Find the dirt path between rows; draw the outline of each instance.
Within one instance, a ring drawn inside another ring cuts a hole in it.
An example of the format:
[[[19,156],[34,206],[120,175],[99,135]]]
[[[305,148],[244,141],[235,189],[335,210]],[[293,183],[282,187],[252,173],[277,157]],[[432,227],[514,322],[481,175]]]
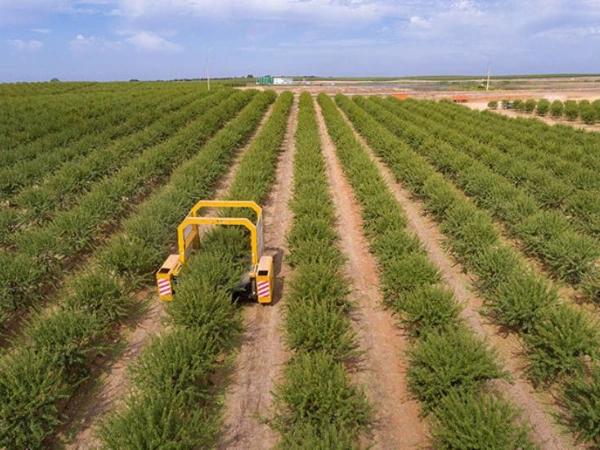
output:
[[[348,278],[352,283],[351,299],[356,304],[353,314],[354,327],[358,337],[359,347],[364,353],[356,379],[363,386],[369,398],[375,406],[376,418],[373,434],[376,449],[422,449],[427,443],[429,434],[427,420],[420,417],[420,405],[410,394],[406,380],[408,365],[405,353],[409,346],[408,339],[396,325],[393,316],[383,307],[376,261],[369,251],[369,245],[362,229],[361,209],[354,197],[352,187],[345,177],[340,163],[336,155],[336,149],[328,134],[320,108],[316,109],[329,181],[338,219],[337,227],[341,240],[342,251],[348,262],[346,267]]]
[[[355,131],[355,135],[378,168],[386,183],[403,209],[408,219],[408,228],[419,237],[432,261],[437,264],[448,286],[454,291],[456,300],[464,307],[462,315],[468,326],[472,328],[476,334],[490,344],[497,352],[501,366],[510,372],[513,379],[512,385],[502,380],[492,382],[493,386],[505,398],[522,409],[524,417],[532,426],[531,439],[545,450],[583,449],[583,446],[576,446],[573,437],[567,434],[552,418],[554,399],[547,393],[536,392],[526,380],[524,372],[525,363],[521,357],[522,343],[515,334],[508,334],[482,316],[478,311],[483,310],[483,300],[474,294],[475,290],[472,279],[465,275],[462,266],[443,250],[444,237],[439,231],[434,221],[423,214],[424,208],[421,202],[412,198],[411,194],[398,183],[393,173],[374,153],[363,138]],[[347,123],[351,126],[350,121],[346,118]]]
[[[138,358],[141,351],[151,338],[165,331],[164,319],[166,315],[166,304],[157,299],[154,286],[139,294],[137,298],[138,302],[148,304],[148,311],[135,323],[135,327],[128,331],[128,335],[124,338],[125,347],[119,358],[113,362],[108,372],[101,381],[102,384],[91,392],[82,393],[81,398],[77,402],[77,411],[71,411],[68,415],[74,415],[73,421],[77,423],[78,431],[72,441],[65,448],[69,450],[86,450],[101,445],[96,436],[99,424],[107,413],[119,408],[131,387],[131,381],[128,375],[129,370]],[[259,126],[247,144],[237,152],[227,173],[217,184],[213,198],[218,199],[224,198],[228,191],[237,172],[241,159],[264,126],[273,111],[272,104],[261,120]],[[216,211],[211,209],[206,216],[214,216]],[[176,252],[175,242],[171,251]],[[206,232],[207,228],[200,231]]]
[[[282,311],[284,292],[283,281],[290,277],[290,268],[283,259],[288,255],[286,236],[292,222],[292,214],[288,204],[292,196],[293,178],[293,163],[295,151],[294,136],[297,124],[298,101],[296,97],[289,118],[283,148],[276,170],[276,179],[264,208],[265,220],[264,230],[265,236],[265,253],[275,257],[276,282],[274,300],[271,305],[250,304],[245,306],[244,315],[245,330],[241,347],[232,376],[232,382],[227,391],[225,398],[225,415],[223,435],[217,448],[247,450],[272,448],[278,441],[278,433],[261,419],[272,415],[273,398],[272,392],[282,376],[283,367],[289,356],[289,351],[285,348],[282,329],[284,322]]]

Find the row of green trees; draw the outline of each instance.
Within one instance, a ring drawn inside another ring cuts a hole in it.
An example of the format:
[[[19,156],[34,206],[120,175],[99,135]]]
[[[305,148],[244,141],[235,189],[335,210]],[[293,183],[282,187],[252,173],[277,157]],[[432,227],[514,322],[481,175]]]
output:
[[[440,229],[448,238],[449,246],[468,271],[477,277],[476,285],[492,317],[498,322],[522,337],[528,365],[526,372],[534,384],[541,387],[550,385],[557,389],[565,408],[562,412],[567,424],[585,440],[600,445],[600,420],[596,411],[600,401],[598,384],[600,368],[593,364],[590,370],[589,361],[596,361],[600,356],[600,335],[597,322],[592,315],[560,298],[555,287],[546,279],[538,275],[517,251],[502,242],[501,236],[490,215],[475,206],[446,177],[439,174],[420,153],[425,146],[439,145],[439,141],[433,140],[425,134],[421,137],[392,130],[386,122],[367,113],[358,106],[359,98],[353,102],[342,97],[340,104],[366,139],[397,176],[414,194],[423,199],[426,208],[440,224]],[[493,188],[494,182],[488,182],[486,186]],[[587,376],[591,371],[593,378]]]
[[[413,393],[422,404],[423,413],[432,420],[432,447],[441,449],[466,448],[530,449],[535,448],[527,436],[527,426],[521,422],[516,408],[497,395],[486,392],[484,385],[487,381],[508,376],[498,366],[495,353],[467,327],[461,318],[461,307],[445,284],[437,266],[432,263],[419,240],[407,230],[407,221],[401,206],[396,200],[372,160],[355,137],[352,128],[346,123],[331,99],[322,94],[319,98],[330,134],[336,144],[341,163],[362,208],[363,228],[380,268],[385,303],[397,314],[411,337],[411,348],[409,352],[408,383]],[[370,142],[373,136],[379,143],[387,137],[377,131],[373,122],[363,121],[361,110],[346,97],[336,96],[337,103]],[[390,158],[400,165],[405,163],[404,154],[397,157],[378,146],[375,151],[384,159]]]
[[[352,383],[347,373],[347,365],[354,358],[358,357],[356,337],[352,327],[352,305],[348,298],[350,281],[344,274],[344,259],[338,246],[339,237],[336,231],[336,215],[329,188],[313,99],[308,92],[300,96],[297,131],[295,135],[296,153],[294,160],[294,178],[293,199],[290,205],[294,217],[288,239],[293,272],[285,303],[286,342],[294,354],[286,365],[284,381],[275,390],[276,415],[272,425],[282,433],[279,449],[356,448],[364,438],[372,419],[372,409],[363,391]]]
[[[474,126],[483,125],[480,129],[480,134],[484,133],[488,136],[482,139],[492,141],[498,136],[503,136],[513,147],[529,147],[537,150],[539,154],[537,161],[541,161],[544,154],[554,157],[554,164],[564,167],[558,170],[565,172],[571,171],[571,167],[577,167],[586,171],[586,175],[576,175],[574,179],[580,178],[580,182],[587,183],[597,181],[597,175],[592,176],[592,172],[600,173],[600,153],[596,151],[598,144],[598,133],[589,132],[566,125],[550,125],[538,120],[529,120],[515,119],[499,114],[493,114],[488,111],[481,112],[463,108],[458,105],[448,102],[440,102],[440,106],[444,106],[444,111],[452,117],[469,117]]]
[[[274,93],[257,94],[250,91],[245,106],[235,119],[218,127],[222,129],[203,146],[196,145],[189,159],[174,171],[166,185],[152,193],[122,225],[122,230],[94,252],[88,264],[68,279],[59,295],[56,308],[52,311],[42,311],[31,320],[22,338],[0,361],[0,448],[46,448],[47,439],[69,418],[64,415],[65,403],[89,377],[99,355],[115,348],[115,328],[131,313],[139,288],[154,284],[154,272],[172,246],[173,231],[180,222],[182,216],[198,198],[210,197],[216,183],[225,173],[237,148],[245,143],[259,124],[265,110],[275,97]],[[150,352],[157,356],[155,363],[165,370],[164,377],[143,377],[144,383],[163,386],[169,382],[200,382],[191,371],[181,370],[171,362],[184,355],[204,355],[202,348],[209,352],[216,337],[209,332],[207,343],[199,342],[199,335],[173,340],[181,346],[187,345],[187,351],[173,352],[168,348],[161,354],[158,343]],[[174,388],[171,396],[162,397],[134,419],[185,424],[203,429],[203,414],[194,412]],[[161,435],[153,433],[154,429],[144,424],[147,440],[155,444],[143,448],[161,447]],[[231,306],[230,298],[218,297],[212,290],[204,298],[218,300],[223,307]],[[204,367],[210,363],[201,358],[193,360],[193,368]],[[175,405],[175,412],[163,413],[168,405]],[[219,321],[220,316],[211,312],[207,315]],[[194,396],[194,407],[199,397]],[[203,270],[207,275],[213,271]]]
[[[134,206],[155,189],[167,182],[172,171],[197,152],[198,148],[219,130],[251,100],[255,93],[239,91],[216,106],[207,110],[187,127],[179,130],[173,137],[148,148],[128,163],[123,169],[93,185],[91,189],[80,196],[75,207],[58,212],[52,219],[36,229],[27,229],[16,233],[10,238],[14,246],[10,251],[0,253],[0,266],[4,267],[0,274],[0,323],[4,325],[9,313],[22,313],[48,295],[48,291],[63,280],[74,263],[84,257],[130,214],[134,211]]]
[[[41,181],[32,185],[32,179],[22,184],[29,184],[10,199],[7,206],[0,206],[0,242],[8,247],[16,230],[31,229],[42,225],[51,219],[57,212],[74,207],[81,196],[92,189],[97,182],[106,177],[112,176],[145,150],[168,139],[179,130],[209,109],[216,106],[230,94],[221,90],[222,94],[211,96],[203,95],[166,101],[150,109],[134,114],[136,124],[128,135],[116,139],[115,132],[101,133],[95,137],[94,143],[85,139],[90,146],[88,155],[80,154],[69,161],[59,162],[60,150],[42,155],[30,162],[28,174],[33,178],[36,170],[48,172],[47,167],[54,166],[47,161],[52,158],[59,168],[52,173],[46,173]],[[84,147],[78,144],[75,149]]]
[[[550,116],[555,119],[564,117],[568,120],[573,121],[580,119],[587,124],[593,124],[600,120],[600,100],[596,100],[592,102],[588,100],[582,100],[578,102],[574,100],[568,100],[564,102],[557,100],[551,102],[547,99],[541,99],[537,101],[533,99],[517,99],[512,102],[514,109],[520,112],[524,112],[530,114],[534,113],[540,116]],[[512,101],[506,100],[499,101],[491,101],[487,104],[490,109],[495,109],[499,108],[507,109]]]
[[[497,220],[505,224],[512,235],[523,241],[526,252],[539,259],[554,276],[583,289],[590,300],[598,300],[600,274],[595,264],[600,256],[600,249],[595,238],[581,235],[579,230],[588,228],[587,215],[583,215],[581,219],[562,213],[563,201],[569,206],[570,201],[565,198],[573,191],[546,172],[508,156],[490,144],[481,144],[463,133],[469,133],[469,127],[462,127],[460,118],[448,119],[445,113],[435,113],[440,109],[437,103],[431,102],[408,109],[401,102],[391,101],[385,107],[376,107],[371,102],[358,98],[357,102],[399,135],[411,135],[411,139],[420,139],[419,151],[439,170],[447,175],[470,196],[482,208],[490,211]],[[389,105],[394,108],[395,115],[388,111]],[[597,214],[600,206],[596,206]]]
[[[0,166],[9,165],[14,161],[31,157],[31,145],[39,145],[42,140],[45,144],[42,150],[52,149],[58,145],[66,145],[83,134],[98,131],[93,126],[106,115],[120,115],[122,121],[134,115],[135,111],[128,113],[128,109],[144,99],[161,98],[198,94],[202,89],[172,84],[150,83],[139,86],[131,86],[125,83],[117,84],[111,89],[104,87],[102,82],[92,86],[88,86],[66,91],[55,95],[49,95],[34,90],[14,97],[0,95],[0,152],[2,162]],[[12,149],[19,150],[12,153]]]
[[[546,126],[536,133],[532,133],[522,126],[533,122],[515,120],[492,114],[467,111],[463,108],[459,110],[447,104],[414,103],[410,109],[403,109],[404,114],[408,114],[415,120],[425,121],[435,127],[444,126],[437,132],[457,148],[463,148],[512,182],[517,186],[531,194],[543,208],[559,211],[583,233],[596,238],[600,238],[600,166],[593,167],[573,158],[573,143],[569,149],[560,140],[557,146],[551,133],[555,128]],[[563,127],[569,136],[575,138],[577,131],[570,127]],[[400,110],[400,105],[390,102],[396,112]],[[588,154],[587,161],[592,162],[593,154]],[[456,127],[456,123],[460,123],[459,132]]]
[[[142,352],[133,369],[133,387],[124,405],[113,413],[101,428],[100,437],[105,449],[146,448],[166,448],[179,449],[214,448],[221,428],[221,406],[219,386],[214,384],[215,373],[226,364],[226,356],[234,348],[243,328],[241,310],[231,297],[244,273],[248,270],[249,239],[248,232],[237,227],[221,227],[209,231],[202,237],[201,248],[188,261],[178,280],[177,291],[167,310],[170,329],[153,340]],[[251,200],[261,204],[270,190],[275,177],[275,168],[285,132],[293,97],[292,93],[283,93],[275,104],[271,115],[242,158],[226,199]],[[248,106],[239,117],[209,144],[213,158],[207,167],[190,173],[193,190],[178,186],[183,201],[178,203],[179,215],[199,199],[210,198],[214,182],[224,174],[230,166],[234,152],[249,136],[248,132],[258,125],[266,106],[276,95],[268,91]],[[255,220],[254,213],[243,210],[241,216]],[[175,223],[169,226],[168,236],[174,236]],[[208,185],[203,176],[211,174]]]

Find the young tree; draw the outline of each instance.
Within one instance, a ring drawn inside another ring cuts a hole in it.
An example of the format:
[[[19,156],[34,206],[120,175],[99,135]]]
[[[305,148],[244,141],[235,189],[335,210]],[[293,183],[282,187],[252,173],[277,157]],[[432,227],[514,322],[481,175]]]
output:
[[[533,99],[528,99],[525,103],[525,110],[527,113],[531,113],[535,110],[536,106],[536,101]]]
[[[600,121],[600,99],[592,102],[592,106],[594,109],[596,113],[596,120],[599,121]]]
[[[540,99],[537,105],[536,111],[538,115],[542,116],[546,116],[548,113],[550,109],[550,104],[549,100],[545,99]]]
[[[568,120],[573,121],[577,119],[579,115],[579,107],[576,101],[572,100],[567,100],[564,105],[564,114],[565,116]]]
[[[580,104],[580,115],[582,120],[587,124],[594,124],[596,120],[596,112],[592,105],[588,102],[586,103]]]
[[[496,101],[490,101],[488,104],[488,108],[491,109],[496,110],[498,107],[498,102]]]
[[[553,118],[558,118],[562,116],[564,107],[562,102],[560,100],[557,100],[553,101],[550,107],[550,113]]]
[[[520,99],[516,99],[518,100],[514,100],[513,105],[515,110],[519,111],[521,112],[525,110],[525,103]]]

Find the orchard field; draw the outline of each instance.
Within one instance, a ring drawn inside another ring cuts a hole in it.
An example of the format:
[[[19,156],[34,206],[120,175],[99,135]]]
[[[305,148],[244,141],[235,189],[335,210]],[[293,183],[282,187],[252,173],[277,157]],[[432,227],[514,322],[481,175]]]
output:
[[[600,137],[597,133],[472,110],[449,102],[390,98],[246,90],[193,82],[55,83],[0,85],[0,449],[359,449],[600,449]],[[200,199],[254,200],[265,208],[265,252],[274,256],[277,276],[274,302],[268,306],[232,300],[232,294],[247,268],[249,237],[238,228],[210,228],[201,236],[201,246],[181,272],[173,302],[159,303],[153,275],[168,254],[176,252],[176,227]]]

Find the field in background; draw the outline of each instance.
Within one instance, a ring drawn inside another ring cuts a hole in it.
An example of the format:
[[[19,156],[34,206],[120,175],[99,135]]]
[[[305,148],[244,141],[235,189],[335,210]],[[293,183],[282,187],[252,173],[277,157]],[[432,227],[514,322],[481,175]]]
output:
[[[29,83],[0,85],[0,428],[0,448],[155,448],[169,444],[174,448],[313,448],[317,445],[411,449],[438,448],[561,449],[600,448],[600,134],[477,110],[493,98],[597,98],[600,76],[563,76],[493,79],[493,88],[506,81],[519,90],[478,91],[479,80],[467,77],[353,80],[310,80],[309,84],[257,88],[246,79],[203,81],[101,83]],[[247,238],[240,230],[210,229],[202,237],[202,246],[181,274],[172,305],[157,303],[153,273],[176,247],[176,227],[196,201],[203,199],[254,200],[265,207],[265,243],[277,266],[276,301],[270,306],[231,302],[233,290],[246,270]],[[469,108],[445,100],[467,94]],[[388,96],[407,92],[408,100]]]

